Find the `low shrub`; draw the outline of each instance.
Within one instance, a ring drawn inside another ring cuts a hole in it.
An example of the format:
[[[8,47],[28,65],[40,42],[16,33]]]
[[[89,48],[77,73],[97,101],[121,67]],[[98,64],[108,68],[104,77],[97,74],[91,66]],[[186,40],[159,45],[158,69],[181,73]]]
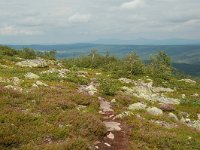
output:
[[[116,93],[118,89],[118,87],[117,83],[113,80],[109,78],[103,78],[105,79],[101,79],[100,82],[100,88],[103,95],[114,96]]]

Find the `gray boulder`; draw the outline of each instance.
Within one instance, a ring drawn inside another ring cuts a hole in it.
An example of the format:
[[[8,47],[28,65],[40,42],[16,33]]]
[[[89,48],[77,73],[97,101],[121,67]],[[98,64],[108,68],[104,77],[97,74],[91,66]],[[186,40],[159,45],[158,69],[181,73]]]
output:
[[[170,118],[176,121],[178,121],[179,120],[177,116],[173,113],[170,113],[168,114]]]
[[[130,110],[145,110],[147,106],[145,106],[147,105],[139,102],[137,103],[132,104],[127,108]]]
[[[157,116],[163,115],[163,111],[160,109],[156,107],[151,107],[153,108],[147,108],[147,112],[152,115]]]
[[[25,77],[25,78],[30,79],[38,79],[39,77],[39,76],[33,73],[30,72],[26,74]]]

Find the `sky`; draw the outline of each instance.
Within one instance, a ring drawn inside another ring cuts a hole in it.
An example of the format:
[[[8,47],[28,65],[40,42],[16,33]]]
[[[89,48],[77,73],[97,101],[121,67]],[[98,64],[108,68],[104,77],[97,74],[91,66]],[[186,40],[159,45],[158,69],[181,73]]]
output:
[[[145,39],[183,39],[200,40],[200,0],[0,0],[0,44],[51,44],[89,42],[95,41],[101,39],[113,39],[128,40],[144,38]]]

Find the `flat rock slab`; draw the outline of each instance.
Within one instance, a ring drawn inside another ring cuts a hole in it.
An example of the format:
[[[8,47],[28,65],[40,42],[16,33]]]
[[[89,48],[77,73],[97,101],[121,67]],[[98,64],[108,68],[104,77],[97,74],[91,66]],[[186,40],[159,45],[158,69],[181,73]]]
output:
[[[103,112],[113,112],[113,109],[111,108],[111,104],[108,102],[101,99],[100,102],[100,110]]]
[[[121,124],[117,122],[109,122],[105,121],[102,123],[104,123],[108,131],[121,131],[121,127],[120,126]]]

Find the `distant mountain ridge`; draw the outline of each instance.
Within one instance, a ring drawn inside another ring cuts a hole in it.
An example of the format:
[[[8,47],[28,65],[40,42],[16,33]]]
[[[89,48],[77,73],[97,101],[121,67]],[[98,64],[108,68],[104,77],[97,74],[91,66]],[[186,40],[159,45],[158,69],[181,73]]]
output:
[[[160,40],[152,39],[138,38],[140,39],[127,40],[111,39],[101,39],[93,41],[92,43],[102,44],[106,44],[123,45],[200,45],[200,40],[181,39],[162,39]]]

